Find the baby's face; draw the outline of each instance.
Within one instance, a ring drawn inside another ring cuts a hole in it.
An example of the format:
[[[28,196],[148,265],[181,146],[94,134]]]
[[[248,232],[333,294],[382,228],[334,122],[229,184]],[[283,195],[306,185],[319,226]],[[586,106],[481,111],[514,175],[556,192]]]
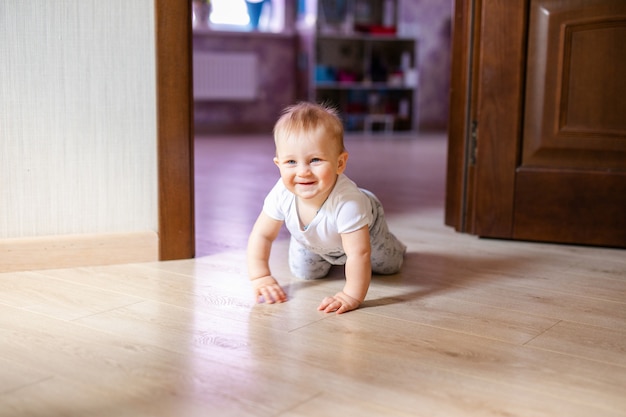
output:
[[[348,154],[344,152],[340,152],[332,141],[320,134],[301,133],[285,138],[279,138],[276,142],[276,156],[274,160],[280,171],[281,177],[287,189],[294,193],[297,197],[313,204],[321,206],[332,190],[337,180],[337,176],[345,170]]]

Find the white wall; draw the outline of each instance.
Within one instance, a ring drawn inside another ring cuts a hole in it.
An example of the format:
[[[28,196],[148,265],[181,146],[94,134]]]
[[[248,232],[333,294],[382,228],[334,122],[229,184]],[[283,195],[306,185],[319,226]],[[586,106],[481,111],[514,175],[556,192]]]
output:
[[[157,195],[155,33],[153,0],[2,0],[0,7],[0,239],[81,234],[99,234],[147,231],[157,232],[158,218]]]

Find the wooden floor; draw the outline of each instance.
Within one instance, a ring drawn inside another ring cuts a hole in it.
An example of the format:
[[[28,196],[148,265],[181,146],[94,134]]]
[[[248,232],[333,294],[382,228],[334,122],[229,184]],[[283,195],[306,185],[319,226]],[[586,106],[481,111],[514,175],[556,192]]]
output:
[[[277,178],[267,141],[250,138],[205,138],[198,141],[198,258],[193,260],[0,274],[0,417],[34,416],[312,416],[542,416],[595,417],[626,416],[626,257],[623,250],[490,240],[459,234],[443,225],[443,185],[445,177],[445,140],[437,136],[406,140],[374,139],[348,142],[351,153],[349,175],[378,194],[385,205],[392,230],[409,246],[405,267],[399,275],[375,278],[363,308],[340,316],[315,311],[320,299],[342,288],[342,269],[333,269],[328,279],[302,282],[291,278],[286,265],[286,241],[281,238],[271,256],[275,274],[288,290],[290,301],[277,305],[254,305],[246,276],[244,239],[268,186]]]

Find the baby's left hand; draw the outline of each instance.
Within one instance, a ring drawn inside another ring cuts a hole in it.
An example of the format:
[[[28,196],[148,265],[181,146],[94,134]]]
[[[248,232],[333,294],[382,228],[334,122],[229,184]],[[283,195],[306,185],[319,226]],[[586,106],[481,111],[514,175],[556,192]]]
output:
[[[335,312],[338,314],[344,313],[358,308],[361,303],[360,301],[346,294],[343,291],[338,293],[333,297],[328,297],[324,298],[318,308],[318,310],[327,313]]]

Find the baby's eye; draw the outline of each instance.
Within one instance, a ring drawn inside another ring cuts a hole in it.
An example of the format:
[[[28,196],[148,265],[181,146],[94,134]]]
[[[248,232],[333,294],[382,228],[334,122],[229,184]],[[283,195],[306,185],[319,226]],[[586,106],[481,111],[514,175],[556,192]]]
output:
[[[318,158],[312,158],[311,161],[311,163],[318,163],[322,161],[322,159]]]
[[[288,160],[284,162],[288,165],[295,165],[296,163],[296,161],[294,160]]]

